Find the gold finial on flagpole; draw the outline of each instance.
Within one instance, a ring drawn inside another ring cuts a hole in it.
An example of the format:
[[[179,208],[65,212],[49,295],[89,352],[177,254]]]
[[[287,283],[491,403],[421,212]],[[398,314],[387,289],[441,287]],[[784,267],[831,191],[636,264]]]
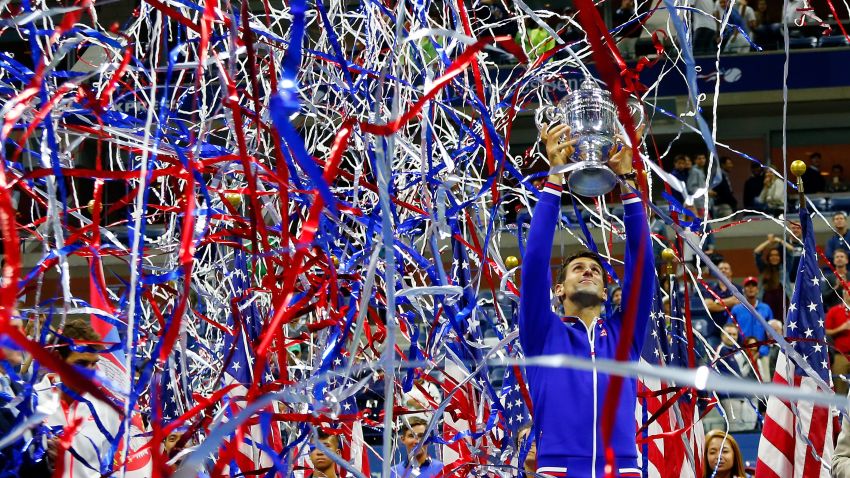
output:
[[[807,169],[807,165],[801,160],[794,160],[790,166],[790,170],[797,178],[797,183],[798,191],[800,198],[800,209],[805,209],[805,200],[803,184],[802,177]]]
[[[675,254],[674,250],[670,248],[665,248],[661,253],[661,257],[663,262],[667,263],[667,274],[672,276],[674,269],[674,264],[677,260],[676,254]]]

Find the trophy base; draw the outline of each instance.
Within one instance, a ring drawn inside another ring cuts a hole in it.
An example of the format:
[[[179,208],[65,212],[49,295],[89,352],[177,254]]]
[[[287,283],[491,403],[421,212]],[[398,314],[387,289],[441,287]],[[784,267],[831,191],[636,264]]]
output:
[[[611,191],[617,183],[617,176],[608,168],[601,165],[593,165],[589,164],[573,171],[568,178],[568,188],[574,193],[586,197],[595,197],[604,195]]]

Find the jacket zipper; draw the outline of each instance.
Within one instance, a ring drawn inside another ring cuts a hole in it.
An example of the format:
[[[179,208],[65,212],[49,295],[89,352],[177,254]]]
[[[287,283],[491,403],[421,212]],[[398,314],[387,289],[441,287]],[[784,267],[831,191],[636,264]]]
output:
[[[591,477],[596,478],[597,440],[598,390],[598,380],[597,371],[594,366],[592,373],[593,381],[593,406],[592,459],[592,466]],[[579,317],[578,321],[585,327],[590,349],[592,363],[595,363],[596,356],[595,353],[595,329],[598,324],[598,317],[589,328]]]

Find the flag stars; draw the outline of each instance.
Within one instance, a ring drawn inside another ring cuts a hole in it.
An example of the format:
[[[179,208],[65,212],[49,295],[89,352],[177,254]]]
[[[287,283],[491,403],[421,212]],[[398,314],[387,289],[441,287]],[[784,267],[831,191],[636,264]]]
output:
[[[793,312],[797,310],[796,305],[795,303],[791,303],[789,307],[789,312]]]
[[[796,321],[790,321],[787,327],[790,330],[796,330],[797,326]],[[792,306],[794,305],[793,303]]]
[[[807,338],[808,338],[812,337],[813,331],[812,329],[806,329],[804,333]]]
[[[820,282],[818,278],[816,277],[814,277],[811,279],[813,287],[814,286],[819,286]]]
[[[811,303],[807,306],[808,310],[813,312],[814,311],[817,309],[817,304],[813,303],[815,302],[809,302]]]

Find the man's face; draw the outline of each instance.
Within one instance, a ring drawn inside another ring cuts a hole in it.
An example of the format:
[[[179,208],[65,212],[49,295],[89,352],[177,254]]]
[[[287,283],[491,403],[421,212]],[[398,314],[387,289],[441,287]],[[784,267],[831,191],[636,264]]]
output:
[[[704,167],[707,161],[706,155],[700,154],[695,157],[695,164],[699,167]]]
[[[408,456],[423,438],[426,430],[426,425],[416,425],[407,430],[402,437],[402,443],[406,446]],[[423,455],[427,453],[426,447],[423,446],[416,454],[416,458],[420,459]]]
[[[724,171],[728,172],[732,170],[734,165],[734,163],[729,157],[722,162],[721,167]]]
[[[758,284],[750,282],[744,286],[744,291],[745,295],[748,299],[752,299],[757,298],[759,290],[758,289]]]
[[[310,453],[310,459],[313,465],[316,470],[325,470],[330,469],[333,465],[333,461],[316,446]],[[325,447],[331,451],[338,454],[339,449],[336,437],[334,436],[330,436],[319,439],[319,442]]]
[[[846,226],[846,216],[842,213],[838,213],[833,216],[833,224],[834,228],[843,230]]]
[[[97,353],[89,352],[78,352],[72,351],[65,360],[66,363],[72,366],[83,368],[92,371],[96,371],[98,368],[98,364],[101,356]],[[85,393],[85,391],[76,389],[66,384],[65,385],[66,387],[78,394],[81,395]]]
[[[727,262],[722,262],[718,264],[718,268],[723,275],[730,279],[732,278],[732,270],[731,265]]]
[[[173,452],[180,451],[175,449],[176,446],[183,434],[175,431],[174,433],[169,434],[164,442],[164,450],[167,455],[171,455]]]
[[[584,299],[597,300],[600,302],[604,301],[606,297],[606,291],[604,281],[604,273],[601,267],[595,260],[585,257],[578,257],[568,264],[564,281],[556,287],[556,295],[560,297],[566,297],[572,300],[580,300]]]
[[[686,169],[686,161],[683,159],[676,159],[674,163],[674,168],[677,170],[681,170]]]
[[[845,267],[848,263],[848,257],[846,252],[842,250],[839,250],[834,253],[833,260],[833,264],[837,267]]]

